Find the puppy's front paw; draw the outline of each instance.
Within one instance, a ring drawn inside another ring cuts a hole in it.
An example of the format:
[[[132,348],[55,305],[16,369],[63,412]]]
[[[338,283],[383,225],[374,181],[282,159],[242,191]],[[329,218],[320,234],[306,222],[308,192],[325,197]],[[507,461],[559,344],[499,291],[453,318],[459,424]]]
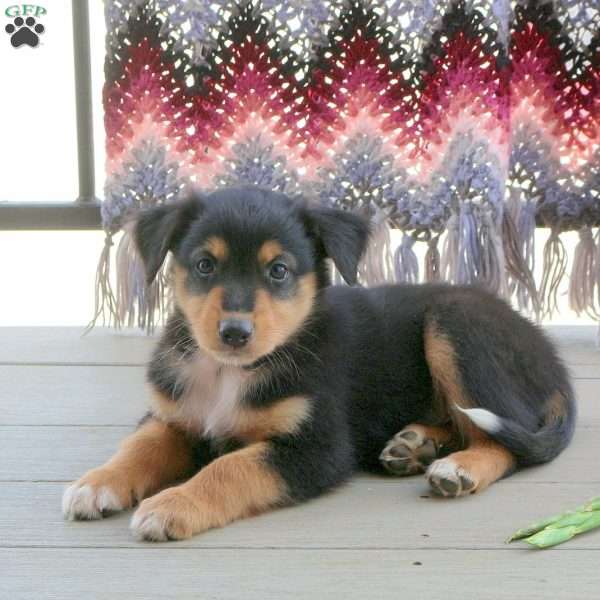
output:
[[[180,540],[189,538],[207,528],[207,521],[201,507],[177,488],[169,488],[150,498],[143,501],[133,516],[130,527],[135,537],[140,540],[153,541]]]
[[[121,479],[111,471],[102,467],[89,472],[65,490],[62,500],[62,509],[64,517],[69,520],[89,520],[100,519],[108,514],[120,511],[131,505],[131,492]]]

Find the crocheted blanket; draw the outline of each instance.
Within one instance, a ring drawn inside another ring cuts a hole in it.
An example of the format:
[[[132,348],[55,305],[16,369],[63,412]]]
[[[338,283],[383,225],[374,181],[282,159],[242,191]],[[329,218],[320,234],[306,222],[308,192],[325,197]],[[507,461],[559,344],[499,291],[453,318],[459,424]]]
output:
[[[569,301],[575,310],[599,316],[600,304],[600,212],[600,5],[597,0],[240,0],[105,0],[107,28],[104,99],[107,155],[107,179],[102,213],[107,239],[98,270],[96,316],[117,323],[151,328],[165,309],[166,270],[150,290],[145,287],[142,267],[126,225],[139,208],[173,201],[191,188],[210,190],[220,186],[254,183],[326,204],[366,212],[375,222],[375,235],[361,267],[361,282],[444,280],[459,283],[480,282],[539,317],[556,310],[559,285],[569,275]],[[534,278],[535,225],[551,228],[540,277]],[[118,249],[116,286],[110,277],[112,235],[125,230]],[[581,238],[573,257],[567,256],[560,233],[575,229]],[[424,264],[418,262],[415,244],[427,244]],[[390,231],[401,230],[402,242],[393,249]]]

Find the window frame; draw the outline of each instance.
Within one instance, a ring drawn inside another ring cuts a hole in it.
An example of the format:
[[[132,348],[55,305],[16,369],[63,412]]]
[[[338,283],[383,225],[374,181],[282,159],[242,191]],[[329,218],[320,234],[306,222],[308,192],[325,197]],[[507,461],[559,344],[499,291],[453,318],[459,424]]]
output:
[[[100,202],[95,193],[93,117],[91,74],[89,7],[88,0],[72,0],[72,15],[74,70],[74,85],[76,109],[77,148],[78,164],[78,196],[74,201],[56,202],[0,202],[0,230],[96,230],[102,228]]]

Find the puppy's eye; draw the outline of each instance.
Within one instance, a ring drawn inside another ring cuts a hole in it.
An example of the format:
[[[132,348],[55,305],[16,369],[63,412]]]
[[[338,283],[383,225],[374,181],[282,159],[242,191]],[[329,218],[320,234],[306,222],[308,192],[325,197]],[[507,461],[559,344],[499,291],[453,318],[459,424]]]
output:
[[[196,268],[199,273],[203,275],[208,275],[212,274],[215,270],[215,263],[213,259],[205,257],[199,260],[196,264]]]
[[[269,276],[274,280],[278,281],[282,281],[286,279],[289,273],[288,267],[282,263],[276,263],[271,266],[269,272]]]

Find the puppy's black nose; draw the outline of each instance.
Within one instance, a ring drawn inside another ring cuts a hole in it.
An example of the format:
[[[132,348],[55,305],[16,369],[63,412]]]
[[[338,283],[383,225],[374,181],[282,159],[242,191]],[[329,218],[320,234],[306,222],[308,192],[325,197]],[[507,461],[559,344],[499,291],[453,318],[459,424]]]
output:
[[[239,348],[247,344],[253,332],[253,326],[251,322],[247,320],[233,319],[226,319],[219,322],[219,335],[224,343],[234,348]]]

